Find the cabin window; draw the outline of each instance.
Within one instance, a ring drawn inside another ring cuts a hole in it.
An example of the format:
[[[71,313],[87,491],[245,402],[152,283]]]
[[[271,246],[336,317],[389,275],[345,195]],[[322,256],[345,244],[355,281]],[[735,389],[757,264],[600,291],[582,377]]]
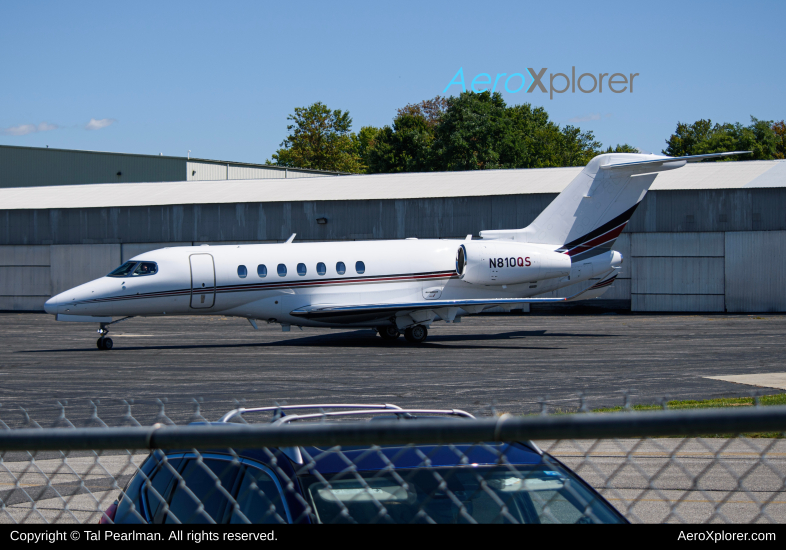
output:
[[[263,278],[267,276],[267,269],[265,265],[264,264],[260,264],[257,268],[258,277]]]
[[[107,275],[110,277],[125,277],[130,275],[133,273],[134,269],[138,262],[132,261],[123,264]]]
[[[339,275],[341,275],[345,274],[346,270],[345,264],[342,262],[338,262],[336,265],[336,270]]]
[[[357,261],[355,265],[356,272],[359,274],[363,274],[365,271],[365,266],[364,262],[360,261]]]
[[[297,272],[299,276],[305,276],[307,272],[306,264],[302,263],[298,263],[300,264],[297,264]]]
[[[280,277],[285,277],[287,274],[287,269],[285,264],[278,264],[277,268],[277,272]]]
[[[326,266],[324,263],[320,262],[317,265],[317,271],[318,275],[323,276],[326,274]]]
[[[247,269],[245,265],[239,265],[237,269],[237,273],[240,278],[246,278],[247,276]]]
[[[133,276],[140,276],[151,275],[156,274],[158,270],[156,262],[141,262],[134,271]]]

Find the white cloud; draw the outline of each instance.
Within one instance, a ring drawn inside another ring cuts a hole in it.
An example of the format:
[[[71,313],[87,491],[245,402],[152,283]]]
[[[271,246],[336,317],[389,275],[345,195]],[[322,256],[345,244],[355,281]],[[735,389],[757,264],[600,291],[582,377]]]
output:
[[[99,130],[107,127],[117,122],[116,119],[97,119],[91,118],[85,127],[86,130]]]
[[[0,129],[0,135],[21,136],[33,133],[49,131],[57,129],[59,126],[45,122],[42,122],[37,125],[33,124],[26,124]]]
[[[593,121],[600,120],[602,116],[598,113],[592,113],[592,114],[581,116],[574,117],[567,120],[567,122],[572,124],[575,123]],[[610,114],[606,117],[611,116]]]

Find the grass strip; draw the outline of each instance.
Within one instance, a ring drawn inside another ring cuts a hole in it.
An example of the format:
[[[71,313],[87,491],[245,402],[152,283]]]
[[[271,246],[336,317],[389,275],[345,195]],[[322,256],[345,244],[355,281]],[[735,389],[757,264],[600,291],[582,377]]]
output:
[[[737,398],[722,398],[703,400],[676,400],[668,401],[665,408],[669,410],[700,409],[735,407],[750,407],[755,406],[757,400],[753,397],[739,397]],[[781,394],[767,395],[758,398],[759,406],[786,405],[786,393]],[[742,436],[753,438],[784,438],[784,432],[759,432],[742,434]],[[630,410],[622,406],[609,407],[593,409],[592,412],[599,413],[607,413],[622,412]],[[630,408],[635,411],[663,410],[663,405],[635,405]],[[713,438],[732,438],[735,434],[728,434],[706,434],[698,437]]]

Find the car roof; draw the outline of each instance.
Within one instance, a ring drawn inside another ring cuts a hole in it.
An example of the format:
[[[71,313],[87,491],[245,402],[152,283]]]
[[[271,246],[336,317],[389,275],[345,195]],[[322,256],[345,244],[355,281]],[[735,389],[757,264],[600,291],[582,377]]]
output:
[[[392,466],[398,469],[417,468],[427,465],[431,467],[480,466],[496,465],[506,462],[513,464],[539,464],[542,460],[542,452],[532,443],[496,443],[438,445],[432,444],[325,447],[313,446],[277,449],[253,448],[237,451],[240,456],[270,465],[274,456],[278,459],[285,455],[294,471],[301,473],[308,471],[330,474],[345,471],[350,463],[355,469],[375,471]],[[451,417],[475,418],[468,413],[458,410],[403,409],[393,404],[354,405],[340,404],[296,405],[250,409],[236,409],[229,412],[218,422],[199,422],[191,425],[227,426],[238,425],[231,419],[239,419],[243,422],[242,414],[272,412],[274,423],[283,427],[282,420],[289,413],[287,420],[300,419],[306,420],[320,415],[302,415],[292,414],[298,409],[319,409],[324,420],[357,413],[370,416],[384,414],[384,416],[372,416],[370,420],[417,422],[419,418],[432,420]],[[423,413],[427,416],[414,416],[410,413]],[[338,408],[342,412],[329,412]]]

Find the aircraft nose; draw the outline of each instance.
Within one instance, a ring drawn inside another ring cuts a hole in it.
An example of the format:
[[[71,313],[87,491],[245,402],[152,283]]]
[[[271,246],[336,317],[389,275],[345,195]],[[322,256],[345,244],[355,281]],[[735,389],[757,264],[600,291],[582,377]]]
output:
[[[57,310],[59,298],[59,295],[55,295],[45,302],[44,307],[46,313],[54,315],[57,314]]]

